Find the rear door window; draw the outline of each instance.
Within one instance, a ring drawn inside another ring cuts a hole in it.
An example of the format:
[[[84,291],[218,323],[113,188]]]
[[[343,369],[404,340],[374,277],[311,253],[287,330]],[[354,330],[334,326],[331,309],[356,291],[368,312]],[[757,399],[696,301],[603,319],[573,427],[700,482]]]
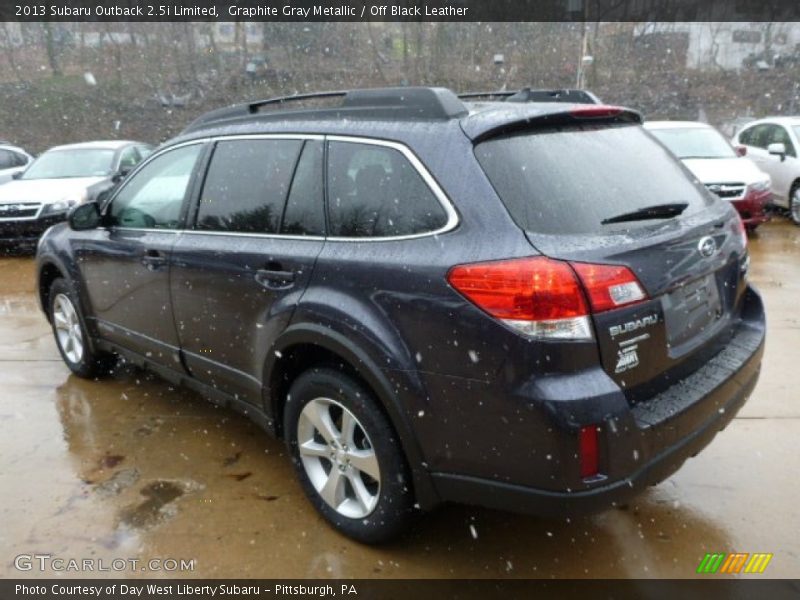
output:
[[[199,204],[196,225],[197,230],[272,234],[277,234],[295,167],[303,144],[301,140],[254,139],[222,141],[217,143],[208,169]]]
[[[607,126],[599,125],[583,125],[530,131],[488,140],[477,145],[475,151],[477,158],[501,199],[518,225],[527,231],[551,234],[577,234],[610,232],[652,225],[652,220],[603,224],[604,220],[644,208],[665,204],[686,203],[685,216],[698,211],[714,201],[701,186],[695,184],[668,150],[654,140],[638,125]]]
[[[338,141],[329,143],[328,154],[328,202],[330,235],[336,237],[392,237],[419,234],[436,231],[447,223],[447,215],[442,205],[417,170],[401,152],[393,148],[370,144]]]

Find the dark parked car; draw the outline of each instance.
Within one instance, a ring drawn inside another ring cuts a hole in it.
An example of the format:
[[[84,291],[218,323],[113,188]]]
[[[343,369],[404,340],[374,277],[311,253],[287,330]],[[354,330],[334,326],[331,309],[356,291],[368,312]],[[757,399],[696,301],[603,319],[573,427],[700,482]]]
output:
[[[152,146],[138,142],[124,141],[97,141],[54,147],[40,155],[22,171],[15,173],[12,180],[0,187],[0,243],[13,246],[28,246],[36,243],[40,235],[50,226],[64,220],[70,207],[83,202],[96,199],[111,189],[137,164],[152,151]]]
[[[80,377],[98,376],[120,356],[242,412],[285,440],[311,503],[337,528],[360,541],[380,541],[401,531],[415,511],[454,501],[543,514],[602,510],[667,477],[708,443],[738,412],[757,382],[766,331],[761,298],[747,282],[747,239],[736,211],[691,179],[684,166],[642,129],[637,112],[595,104],[464,102],[444,88],[353,90],[314,96],[315,108],[304,106],[305,97],[277,99],[215,111],[201,118],[139,166],[104,205],[90,203],[73,209],[69,221],[45,234],[38,251],[39,293],[65,363]]]

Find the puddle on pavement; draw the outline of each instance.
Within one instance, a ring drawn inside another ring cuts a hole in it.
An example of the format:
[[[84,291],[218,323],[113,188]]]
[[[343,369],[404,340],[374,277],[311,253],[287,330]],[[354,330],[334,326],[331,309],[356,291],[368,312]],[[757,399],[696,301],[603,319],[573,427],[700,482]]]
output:
[[[154,481],[140,490],[140,494],[146,498],[141,504],[123,509],[120,514],[120,524],[139,529],[146,529],[155,525],[169,516],[174,515],[174,511],[167,510],[173,501],[183,496],[185,492],[184,485],[176,482],[166,481]]]

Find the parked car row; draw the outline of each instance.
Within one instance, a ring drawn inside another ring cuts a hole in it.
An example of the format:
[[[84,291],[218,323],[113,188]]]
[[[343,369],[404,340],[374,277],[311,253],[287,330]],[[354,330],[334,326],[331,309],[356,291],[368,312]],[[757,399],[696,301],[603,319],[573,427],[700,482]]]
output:
[[[737,150],[715,129],[705,123],[677,121],[650,121],[643,125],[649,131],[686,165],[693,175],[712,192],[723,199],[732,202],[749,230],[754,230],[769,218],[765,209],[771,197],[770,177],[746,157],[742,147]]]
[[[734,204],[748,229],[752,230],[769,218],[765,210],[770,206],[787,211],[795,224],[800,225],[800,159],[797,152],[800,147],[800,117],[772,117],[749,122],[737,132],[730,143],[714,128],[704,123],[676,121],[650,121],[644,125],[674,154],[683,161],[689,169],[710,191]]]
[[[34,245],[44,231],[54,224],[64,220],[70,207],[87,201],[100,199],[122,180],[138,163],[152,152],[152,146],[141,142],[127,141],[97,141],[53,147],[34,159],[23,150],[14,146],[0,145],[0,244],[22,247]]]

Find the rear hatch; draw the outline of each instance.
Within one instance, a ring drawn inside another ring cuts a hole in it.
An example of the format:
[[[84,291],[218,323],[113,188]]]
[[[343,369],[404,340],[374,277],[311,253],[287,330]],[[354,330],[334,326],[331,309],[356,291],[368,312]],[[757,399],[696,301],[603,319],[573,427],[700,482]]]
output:
[[[637,124],[575,118],[572,122],[534,127],[486,139],[475,146],[476,156],[512,217],[525,232],[534,249],[551,258],[592,265],[624,265],[636,276],[647,297],[622,307],[593,313],[592,320],[604,370],[624,389],[631,403],[644,399],[684,378],[721,350],[735,332],[747,261],[746,240],[739,218],[729,204],[708,193],[675,158]]]

